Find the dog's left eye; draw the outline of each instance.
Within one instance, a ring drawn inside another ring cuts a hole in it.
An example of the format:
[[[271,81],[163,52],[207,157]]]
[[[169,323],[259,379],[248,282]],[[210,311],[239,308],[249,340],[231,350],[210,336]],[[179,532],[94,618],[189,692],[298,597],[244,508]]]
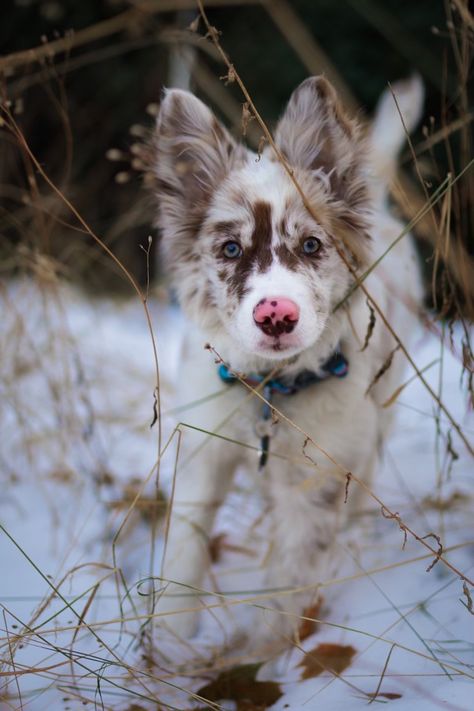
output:
[[[242,249],[238,242],[233,241],[229,241],[224,244],[223,248],[223,252],[224,256],[230,259],[234,259],[240,257],[242,253]]]
[[[311,237],[304,240],[303,245],[303,249],[304,253],[308,255],[312,255],[318,252],[321,246],[321,240],[316,237]]]

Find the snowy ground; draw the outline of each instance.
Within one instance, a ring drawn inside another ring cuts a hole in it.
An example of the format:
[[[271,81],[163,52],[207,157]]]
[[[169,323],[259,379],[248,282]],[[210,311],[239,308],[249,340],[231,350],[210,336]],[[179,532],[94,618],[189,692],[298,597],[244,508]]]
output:
[[[202,708],[236,708],[235,702],[194,702],[190,695],[212,679],[205,667],[213,641],[178,646],[174,658],[167,658],[156,621],[151,625],[147,617],[158,582],[148,579],[159,572],[164,507],[155,497],[158,426],[151,428],[155,371],[151,341],[142,305],[137,301],[91,300],[64,286],[36,287],[30,282],[17,282],[0,291],[0,461],[2,492],[0,507],[0,641],[1,647],[0,708],[39,711],[91,707],[111,709]],[[439,562],[427,573],[433,558],[419,542],[405,538],[396,521],[387,519],[368,499],[364,510],[340,538],[338,578],[327,582],[317,631],[304,641],[304,650],[295,649],[275,666],[260,669],[256,678],[277,681],[280,687],[249,684],[248,698],[239,700],[238,711],[269,708],[272,693],[282,694],[271,708],[334,711],[366,707],[376,690],[375,704],[389,704],[401,710],[471,710],[474,691],[474,617],[460,577]],[[455,433],[448,447],[448,425],[419,381],[413,380],[396,402],[397,426],[387,445],[383,468],[373,491],[419,535],[439,534],[447,560],[471,580],[474,575],[473,464]],[[231,595],[234,622],[246,614],[243,602],[258,588],[258,559],[243,530],[256,519],[244,472],[218,522],[217,532],[226,534],[216,569],[220,590],[250,592]],[[424,332],[413,355],[421,368],[439,359],[425,374],[470,439],[474,441],[474,418],[467,414],[466,387],[460,385],[460,334],[456,330],[457,354],[441,348],[439,338]],[[176,310],[153,297],[150,304],[162,378],[163,443],[186,412],[172,413],[172,383],[176,377],[181,321]],[[169,487],[176,440],[162,466],[162,489]],[[319,654],[332,672],[315,665],[303,681],[303,672]],[[250,540],[258,547],[258,525]],[[215,670],[224,662],[216,657]]]

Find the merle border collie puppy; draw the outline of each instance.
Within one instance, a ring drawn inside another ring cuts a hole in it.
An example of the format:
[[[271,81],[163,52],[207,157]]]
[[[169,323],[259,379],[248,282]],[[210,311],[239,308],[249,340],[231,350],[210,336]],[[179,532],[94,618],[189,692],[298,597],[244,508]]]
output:
[[[390,408],[380,408],[403,380],[404,356],[398,351],[384,376],[375,378],[397,344],[379,319],[374,320],[362,290],[353,288],[355,272],[360,275],[392,244],[404,227],[387,210],[387,191],[406,132],[413,129],[420,117],[423,95],[420,79],[414,78],[394,85],[402,121],[391,92],[382,95],[373,124],[365,134],[346,112],[329,82],[322,76],[308,78],[293,92],[273,137],[311,207],[310,211],[270,145],[259,155],[236,142],[201,100],[182,90],[166,90],[159,113],[153,151],[163,259],[188,322],[182,356],[179,399],[183,403],[204,400],[186,414],[186,421],[218,437],[186,429],[174,487],[163,572],[167,585],[158,610],[177,614],[164,617],[175,633],[188,637],[196,631],[197,613],[182,612],[207,603],[198,593],[210,561],[209,540],[216,511],[226,495],[237,467],[244,465],[265,498],[269,521],[264,586],[279,591],[261,602],[275,611],[265,619],[264,629],[250,635],[289,639],[298,626],[298,615],[314,601],[318,586],[325,578],[334,543],[358,484],[352,484],[348,504],[344,502],[347,471],[368,483],[377,465],[377,456],[390,419]],[[421,286],[411,239],[407,235],[390,251],[364,282],[404,344],[410,343]],[[222,362],[206,349],[204,344],[211,344]],[[217,398],[205,399],[222,388],[226,391]]]

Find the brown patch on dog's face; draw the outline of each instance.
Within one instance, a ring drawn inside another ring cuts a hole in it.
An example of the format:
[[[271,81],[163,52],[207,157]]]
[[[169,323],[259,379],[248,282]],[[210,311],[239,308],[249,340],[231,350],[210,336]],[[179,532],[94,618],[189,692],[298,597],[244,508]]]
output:
[[[253,205],[254,228],[251,239],[252,243],[252,256],[257,266],[258,271],[263,272],[270,266],[272,259],[271,249],[272,229],[272,212],[270,203],[259,201]]]
[[[287,268],[292,271],[296,271],[301,261],[301,257],[299,257],[289,248],[284,243],[280,243],[275,249],[275,253],[280,263]]]
[[[243,203],[248,210],[248,218],[210,222],[206,227],[206,233],[217,237],[211,247],[212,253],[219,262],[217,273],[219,281],[226,285],[228,296],[236,299],[236,304],[240,302],[248,291],[248,279],[253,274],[261,274],[267,272],[275,262],[292,272],[313,272],[318,269],[323,260],[327,255],[327,247],[320,238],[324,235],[324,229],[309,219],[298,195],[287,196],[281,210],[262,199],[251,204],[248,198],[238,203],[239,208]],[[233,259],[225,256],[224,249],[226,241],[236,241],[243,251],[240,256]],[[305,240],[312,237],[321,241],[320,249],[314,254],[305,254],[304,249]],[[281,215],[274,225],[274,216],[278,210]]]
[[[225,276],[225,280],[234,294],[240,300],[246,292],[246,280],[252,272],[264,272],[270,267],[272,260],[271,242],[272,238],[272,212],[271,205],[264,201],[257,201],[251,207],[253,223],[249,246],[242,246],[242,255],[234,260],[224,256],[221,244],[216,249],[216,255],[225,266],[218,275]],[[217,233],[228,235],[230,239],[238,239],[239,231],[236,227],[236,223],[220,223],[220,229],[216,230],[218,223],[212,226]]]
[[[278,226],[278,232],[280,236],[284,239],[288,239],[290,235],[288,229],[288,222],[287,215],[285,214],[280,221],[279,225]]]

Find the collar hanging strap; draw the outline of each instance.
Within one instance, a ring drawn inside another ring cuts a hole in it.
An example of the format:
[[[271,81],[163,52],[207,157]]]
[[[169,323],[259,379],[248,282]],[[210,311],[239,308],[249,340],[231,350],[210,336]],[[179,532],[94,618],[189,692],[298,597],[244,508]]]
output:
[[[272,393],[276,393],[286,395],[291,395],[311,385],[322,381],[331,376],[342,378],[347,375],[349,366],[348,361],[341,352],[337,351],[321,366],[321,374],[308,370],[301,371],[294,379],[292,383],[287,382],[276,378],[271,379],[266,383],[265,388],[270,387]],[[218,375],[225,383],[230,384],[238,382],[238,378],[230,370],[225,364],[220,364],[218,370]],[[251,386],[256,387],[266,379],[266,375],[252,373],[242,378],[244,382]]]
[[[291,384],[278,379],[271,379],[266,382],[263,388],[263,396],[267,402],[262,404],[262,418],[257,424],[257,428],[260,439],[259,470],[264,467],[268,459],[270,443],[270,435],[272,412],[271,403],[273,394],[292,395],[309,386],[325,380],[329,377],[343,378],[347,375],[349,366],[347,359],[340,351],[336,351],[323,365],[319,374],[313,371],[307,370],[302,371],[296,376]],[[228,384],[238,383],[238,379],[225,364],[219,364],[218,374],[222,381]],[[250,374],[241,379],[253,388],[259,385],[268,377],[260,374]]]
[[[259,470],[263,469],[266,464],[268,458],[270,443],[272,420],[272,410],[271,405],[273,390],[269,384],[263,387],[263,396],[267,402],[262,403],[262,418],[258,424],[257,422],[257,433],[260,437]],[[258,427],[260,424],[260,432]]]

